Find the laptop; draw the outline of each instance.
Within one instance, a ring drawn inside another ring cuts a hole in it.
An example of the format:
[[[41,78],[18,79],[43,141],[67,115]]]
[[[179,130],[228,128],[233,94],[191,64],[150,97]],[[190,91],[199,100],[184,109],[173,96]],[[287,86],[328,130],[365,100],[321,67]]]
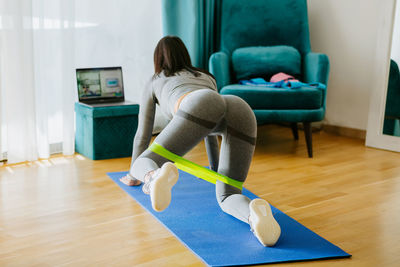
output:
[[[125,101],[122,71],[122,67],[103,67],[101,68],[86,68],[76,69],[76,73],[77,83],[79,102],[87,105],[96,107],[103,106],[132,105],[135,103]]]

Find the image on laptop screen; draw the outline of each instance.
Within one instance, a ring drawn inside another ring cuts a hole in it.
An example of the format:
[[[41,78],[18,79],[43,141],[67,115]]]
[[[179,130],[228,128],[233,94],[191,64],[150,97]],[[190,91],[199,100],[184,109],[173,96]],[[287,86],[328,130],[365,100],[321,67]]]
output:
[[[85,100],[101,98],[106,98],[123,97],[123,89],[122,72],[121,67],[116,67],[114,68],[104,68],[82,69],[77,69],[76,73],[78,86],[78,90],[79,100]]]

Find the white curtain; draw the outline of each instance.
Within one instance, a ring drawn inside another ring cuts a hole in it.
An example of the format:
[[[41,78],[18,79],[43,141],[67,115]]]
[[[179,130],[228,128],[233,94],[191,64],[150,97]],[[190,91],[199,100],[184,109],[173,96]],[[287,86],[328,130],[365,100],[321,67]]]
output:
[[[74,106],[75,98],[74,31],[75,27],[74,23],[75,1],[55,0],[0,0],[0,102],[1,112],[0,120],[2,129],[0,137],[0,152],[7,152],[8,163],[15,163],[49,157],[51,152],[62,152],[66,155],[74,154]]]

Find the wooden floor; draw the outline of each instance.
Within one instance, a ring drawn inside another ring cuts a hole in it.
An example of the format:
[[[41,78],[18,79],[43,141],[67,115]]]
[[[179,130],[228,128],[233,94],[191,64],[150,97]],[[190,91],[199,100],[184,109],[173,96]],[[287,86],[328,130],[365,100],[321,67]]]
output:
[[[95,161],[77,155],[72,157],[56,157],[27,164],[0,167],[0,266],[205,266],[202,262],[146,211],[107,177],[105,172],[126,171],[129,165],[130,158]],[[400,154],[365,147],[362,140],[336,136],[321,132],[313,133],[314,159],[308,159],[303,132],[300,132],[300,140],[296,143],[292,138],[290,129],[276,126],[264,126],[260,127],[256,153],[245,186],[250,190],[309,228],[353,255],[351,259],[330,260],[280,264],[279,267],[290,266],[400,266]],[[206,166],[207,160],[202,143],[186,157]]]

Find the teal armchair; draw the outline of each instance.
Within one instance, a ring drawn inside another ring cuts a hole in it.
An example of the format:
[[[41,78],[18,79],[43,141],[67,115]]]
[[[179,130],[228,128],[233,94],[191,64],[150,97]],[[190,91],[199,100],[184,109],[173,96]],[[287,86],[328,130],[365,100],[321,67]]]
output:
[[[292,75],[301,81],[307,83],[321,83],[327,86],[329,70],[329,59],[325,54],[313,53],[310,47],[307,7],[306,0],[254,0],[250,1],[234,0],[222,0],[220,10],[219,31],[217,45],[219,51],[211,55],[209,62],[210,72],[216,77],[218,89],[221,94],[227,94],[236,95],[244,99],[252,108],[256,116],[258,125],[270,123],[285,122],[291,125],[294,137],[298,139],[298,123],[303,123],[309,157],[312,157],[312,141],[311,122],[322,121],[325,115],[326,95],[326,88],[313,88],[307,87],[295,89],[280,89],[238,84],[239,79],[262,77],[268,80],[273,74],[284,72]]]

